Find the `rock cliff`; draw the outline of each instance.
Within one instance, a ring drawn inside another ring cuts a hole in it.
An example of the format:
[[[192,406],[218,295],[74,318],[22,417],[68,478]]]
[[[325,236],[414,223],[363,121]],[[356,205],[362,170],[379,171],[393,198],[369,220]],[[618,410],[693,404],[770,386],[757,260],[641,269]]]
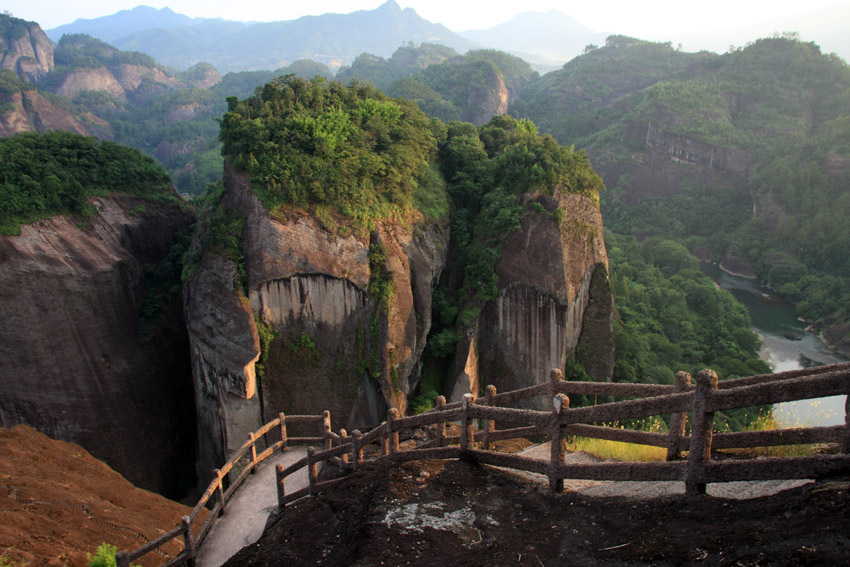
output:
[[[463,115],[463,119],[477,126],[485,125],[494,116],[500,116],[506,113],[509,105],[517,96],[516,92],[510,93],[501,72],[496,70],[487,74],[485,80],[481,83],[470,83],[467,87],[467,94],[466,107]]]
[[[481,393],[485,385],[492,384],[501,392],[546,382],[553,367],[564,369],[568,359],[575,358],[596,381],[610,379],[613,369],[612,324],[613,298],[607,276],[607,258],[602,233],[602,219],[596,200],[585,195],[556,190],[552,198],[542,195],[526,195],[525,200],[537,203],[545,210],[528,209],[523,216],[521,229],[508,236],[496,268],[499,278],[497,298],[486,303],[458,345],[451,398],[456,401],[466,392]]]
[[[405,412],[407,396],[416,385],[419,360],[430,327],[431,289],[442,268],[447,237],[443,227],[419,221],[410,226],[394,222],[380,222],[370,236],[328,231],[314,216],[302,211],[289,211],[272,217],[252,192],[248,175],[228,170],[225,180],[226,190],[220,205],[245,215],[243,242],[246,298],[234,288],[238,262],[206,253],[195,276],[185,286],[185,301],[198,408],[201,445],[199,474],[204,475],[244,441],[250,431],[278,414],[317,414],[330,409],[334,429],[377,423],[385,419],[388,406]],[[392,292],[383,304],[370,289],[377,283],[391,282]]]
[[[622,200],[631,206],[647,197],[666,197],[678,194],[684,185],[724,186],[745,188],[752,169],[751,159],[744,151],[734,148],[723,148],[678,134],[669,132],[662,127],[648,122],[635,121],[627,126],[626,138],[631,147],[642,147],[641,151],[631,153],[627,161],[618,156],[610,156],[600,153],[593,155],[594,164],[608,187],[616,187],[621,179],[627,179],[628,189]]]
[[[0,93],[0,104],[9,104],[7,112],[0,113],[0,137],[8,137],[21,132],[36,132],[41,133],[51,130],[64,130],[84,135],[95,135],[108,138],[112,133],[111,128],[108,123],[88,113],[80,117],[76,117],[67,111],[53,104],[42,96],[34,89],[21,89],[16,92],[6,93]],[[85,122],[80,118],[86,118]]]
[[[19,79],[33,83],[41,79],[54,67],[54,63],[52,43],[37,23],[14,18],[4,14],[0,14],[0,69],[8,69],[14,71]]]
[[[19,236],[0,236],[0,354],[0,425],[27,424],[54,438],[78,443],[140,486],[171,494],[175,490],[179,460],[191,457],[194,424],[186,352],[186,341],[179,312],[170,314],[172,323],[144,340],[140,332],[140,309],[147,290],[142,268],[167,256],[176,232],[188,229],[194,217],[178,205],[156,205],[130,196],[114,196],[96,200],[97,213],[83,221],[62,216],[23,225]]]

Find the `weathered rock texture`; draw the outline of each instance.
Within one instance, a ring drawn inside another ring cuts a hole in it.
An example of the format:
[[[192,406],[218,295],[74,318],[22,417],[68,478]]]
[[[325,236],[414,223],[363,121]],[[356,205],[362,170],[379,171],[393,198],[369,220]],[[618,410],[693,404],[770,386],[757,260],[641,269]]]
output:
[[[88,122],[84,122],[67,111],[54,105],[42,96],[34,89],[22,89],[18,92],[6,93],[0,93],[0,103],[7,103],[15,106],[4,113],[0,114],[0,137],[8,137],[21,132],[37,132],[41,133],[51,130],[65,130],[84,135],[97,135],[103,137],[111,137],[111,127],[104,121],[89,114],[84,115]]]
[[[145,292],[142,263],[156,262],[168,253],[175,233],[188,228],[194,218],[177,205],[157,206],[126,195],[97,200],[98,213],[84,223],[62,216],[22,226],[19,236],[0,236],[0,371],[0,426],[24,423],[52,437],[78,443],[140,486],[173,494],[179,458],[192,447],[193,420],[185,333],[179,312],[172,315],[173,325],[145,341],[139,335],[139,308]],[[139,216],[127,212],[143,202],[148,212]]]
[[[29,82],[36,82],[45,76],[54,66],[52,43],[38,24],[2,15],[5,33],[0,34],[0,69],[14,70],[19,79]]]
[[[492,72],[486,76],[485,82],[478,84],[469,84],[467,92],[466,108],[464,112],[463,119],[472,123],[477,126],[487,124],[493,116],[504,115],[507,111],[510,102],[516,97],[515,92],[513,97],[509,96],[509,91],[501,72]]]
[[[55,93],[72,99],[82,91],[102,91],[122,101],[126,100],[125,89],[116,77],[105,66],[96,68],[75,70],[67,73],[55,88]]]
[[[396,223],[381,223],[371,236],[333,234],[307,213],[291,212],[272,217],[251,191],[249,177],[231,171],[226,174],[226,193],[221,204],[245,213],[246,229],[242,240],[249,298],[240,297],[234,289],[235,262],[206,255],[197,274],[186,286],[185,301],[200,424],[202,475],[245,441],[249,432],[282,411],[288,414],[317,414],[330,409],[334,429],[380,423],[390,406],[406,411],[406,397],[416,385],[419,361],[430,326],[431,289],[442,268],[447,238],[441,227],[419,221],[409,228]],[[388,305],[379,305],[369,290],[369,282],[379,276],[370,270],[370,246],[383,249],[382,262],[395,290]],[[264,354],[261,376],[257,364],[260,354],[257,321],[277,333]]]
[[[626,192],[623,198],[628,205],[634,204],[648,197],[665,197],[675,195],[686,185],[721,186],[744,188],[750,174],[751,160],[745,151],[732,148],[723,148],[666,131],[662,127],[646,122],[635,122],[630,125],[626,134],[628,143],[633,147],[642,147],[641,151],[632,153],[629,160],[623,160],[621,156],[593,155],[593,164],[609,188],[614,188],[625,180]]]
[[[553,197],[531,195],[527,198],[544,206],[545,213],[530,210],[523,215],[521,228],[507,238],[497,267],[499,296],[485,304],[478,319],[461,339],[456,356],[452,399],[458,399],[466,392],[480,393],[485,385],[493,384],[502,392],[546,382],[552,368],[564,369],[568,358],[575,357],[596,380],[610,379],[613,368],[613,350],[611,345],[613,298],[608,280],[601,214],[595,201],[589,197],[557,190]],[[560,224],[552,213],[557,209],[564,211]]]

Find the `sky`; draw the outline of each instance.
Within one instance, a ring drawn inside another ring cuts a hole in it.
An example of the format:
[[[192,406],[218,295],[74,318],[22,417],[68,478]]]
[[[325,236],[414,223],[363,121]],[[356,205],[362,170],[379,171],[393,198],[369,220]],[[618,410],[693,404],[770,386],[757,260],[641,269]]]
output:
[[[508,20],[519,12],[531,11],[544,12],[554,9],[566,13],[597,32],[610,32],[648,38],[673,31],[678,34],[735,29],[784,16],[792,16],[832,5],[847,4],[848,0],[715,0],[700,4],[675,2],[667,0],[601,0],[591,1],[521,0],[517,2],[466,0],[395,0],[404,8],[413,8],[422,17],[430,21],[443,24],[453,31],[488,28]],[[38,22],[44,30],[71,22],[78,18],[94,18],[107,15],[142,4],[157,8],[168,7],[176,12],[192,17],[219,17],[232,20],[278,21],[331,12],[346,13],[362,9],[371,10],[382,4],[385,0],[276,0],[270,1],[192,0],[6,0],[3,10],[19,18]]]

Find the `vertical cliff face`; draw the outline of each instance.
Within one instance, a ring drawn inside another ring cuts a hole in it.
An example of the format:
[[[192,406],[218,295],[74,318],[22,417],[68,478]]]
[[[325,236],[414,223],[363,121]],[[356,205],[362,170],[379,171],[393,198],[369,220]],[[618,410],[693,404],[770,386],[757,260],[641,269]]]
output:
[[[476,392],[486,384],[493,384],[502,392],[545,382],[553,368],[564,369],[568,358],[575,358],[598,380],[610,379],[613,368],[613,353],[611,343],[613,299],[607,277],[607,260],[602,233],[602,220],[596,201],[585,195],[556,191],[553,197],[527,195],[546,211],[529,210],[522,216],[522,228],[508,237],[497,267],[499,295],[485,304],[478,319],[460,342],[455,364],[456,381],[451,396],[457,398],[469,391]]]
[[[90,124],[85,124],[67,111],[52,104],[33,89],[10,93],[0,94],[0,102],[9,103],[15,107],[0,115],[0,137],[8,137],[21,132],[44,132],[50,130],[65,130],[84,135],[102,134],[109,129],[109,125],[103,121],[90,116],[93,120]]]
[[[194,218],[176,205],[156,205],[131,197],[117,196],[98,200],[96,215],[82,223],[60,216],[22,226],[19,236],[0,236],[0,377],[0,425],[28,424],[52,437],[78,443],[140,486],[173,494],[179,457],[191,457],[193,420],[185,334],[179,312],[171,314],[172,324],[143,340],[140,327],[140,306],[146,292],[142,265],[167,256],[175,233],[188,228]],[[144,203],[145,214],[129,213]]]
[[[406,410],[406,397],[416,385],[418,363],[430,325],[431,287],[443,267],[446,239],[442,227],[420,222],[410,227],[388,222],[380,223],[371,235],[331,233],[313,216],[301,211],[284,211],[272,217],[252,192],[248,175],[228,171],[222,205],[245,215],[245,230],[242,236],[247,297],[239,297],[234,287],[236,262],[205,256],[197,273],[186,285],[186,308],[200,418],[200,437],[207,440],[201,456],[210,465],[243,443],[249,431],[278,414],[317,414],[330,409],[334,428],[351,428],[384,420],[388,406]],[[378,282],[392,282],[392,293],[381,301],[370,288]]]
[[[12,69],[21,80],[33,83],[44,77],[53,68],[54,63],[52,43],[37,23],[22,20],[5,15],[0,15],[0,61],[0,69]]]
[[[463,119],[479,126],[486,124],[494,116],[504,115],[507,111],[510,100],[508,88],[501,73],[495,71],[488,74],[484,83],[470,83],[467,90],[466,108]]]
[[[684,136],[666,131],[663,127],[648,122],[636,121],[629,125],[626,134],[628,142],[634,146],[643,145],[644,150],[630,155],[628,160],[623,160],[620,156],[594,155],[594,164],[610,188],[616,186],[624,176],[628,181],[628,190],[624,197],[626,203],[632,205],[648,197],[666,197],[678,194],[683,186],[690,185],[724,186],[745,188],[753,164],[747,153],[739,149],[720,147]]]

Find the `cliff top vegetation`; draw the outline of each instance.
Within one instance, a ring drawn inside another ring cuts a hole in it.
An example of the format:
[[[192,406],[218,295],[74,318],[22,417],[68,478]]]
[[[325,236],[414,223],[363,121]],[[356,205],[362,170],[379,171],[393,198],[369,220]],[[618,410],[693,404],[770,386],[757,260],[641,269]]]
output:
[[[177,200],[166,173],[158,163],[136,150],[113,143],[62,131],[55,131],[43,134],[23,133],[0,141],[0,234],[19,234],[20,224],[64,213],[86,216],[94,212],[87,198],[112,192],[131,193],[153,201]]]
[[[405,216],[429,201],[429,216],[443,216],[447,211],[440,178],[430,165],[437,154],[437,141],[445,136],[445,126],[430,119],[411,102],[387,97],[372,86],[353,82],[347,86],[318,77],[308,81],[291,75],[268,83],[253,96],[241,101],[234,97],[228,97],[228,110],[221,123],[222,152],[232,158],[234,167],[251,173],[254,191],[271,212],[282,206],[327,208],[349,218],[356,229],[369,229],[378,219]]]

